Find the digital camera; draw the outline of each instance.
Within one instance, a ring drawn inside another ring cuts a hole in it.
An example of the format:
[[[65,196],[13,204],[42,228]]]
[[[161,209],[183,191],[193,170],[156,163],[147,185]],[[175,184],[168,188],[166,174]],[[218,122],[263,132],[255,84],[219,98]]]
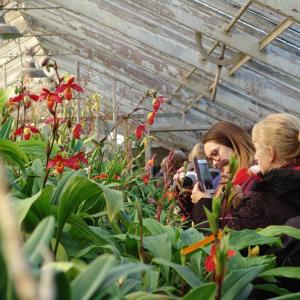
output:
[[[181,183],[183,188],[188,189],[192,188],[197,181],[200,181],[203,190],[208,192],[213,193],[219,183],[221,178],[219,170],[212,168],[208,168],[208,165],[206,160],[195,160],[196,163],[197,161],[198,169],[198,170],[200,174],[198,177],[197,172],[197,170],[195,171],[188,171],[182,179]],[[196,165],[195,169],[197,169]]]

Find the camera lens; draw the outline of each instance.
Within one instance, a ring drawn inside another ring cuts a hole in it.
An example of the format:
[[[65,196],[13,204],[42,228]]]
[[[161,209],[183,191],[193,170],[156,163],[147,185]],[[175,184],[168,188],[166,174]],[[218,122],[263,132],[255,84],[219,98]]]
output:
[[[193,182],[192,178],[186,176],[186,177],[183,178],[182,183],[182,187],[185,188],[190,188],[192,187],[194,182]]]

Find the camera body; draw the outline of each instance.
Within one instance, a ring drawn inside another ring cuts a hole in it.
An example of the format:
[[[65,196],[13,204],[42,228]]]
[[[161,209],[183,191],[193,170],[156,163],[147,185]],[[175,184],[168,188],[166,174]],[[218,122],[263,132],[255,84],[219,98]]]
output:
[[[188,171],[182,179],[181,182],[183,188],[188,189],[192,188],[197,181],[199,181],[201,186],[202,186],[203,191],[207,191],[211,193],[214,193],[214,191],[218,185],[221,179],[220,172],[219,170],[212,168],[208,168],[208,166],[207,161],[202,159],[203,160],[195,160],[195,167],[196,171]],[[197,173],[197,168],[198,170],[199,176]]]

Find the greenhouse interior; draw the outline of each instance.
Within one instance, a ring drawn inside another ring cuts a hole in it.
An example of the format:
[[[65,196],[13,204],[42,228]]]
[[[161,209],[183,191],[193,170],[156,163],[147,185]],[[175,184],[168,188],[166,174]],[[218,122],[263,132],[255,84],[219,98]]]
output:
[[[300,299],[300,0],[0,0],[0,300],[177,300],[219,300]]]

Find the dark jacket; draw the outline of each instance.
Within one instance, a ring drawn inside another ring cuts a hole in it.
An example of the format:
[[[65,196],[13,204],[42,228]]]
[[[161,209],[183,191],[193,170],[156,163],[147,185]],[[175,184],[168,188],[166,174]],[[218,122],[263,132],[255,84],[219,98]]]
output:
[[[260,180],[253,185],[250,193],[240,202],[239,206],[232,211],[232,218],[229,222],[228,226],[236,230],[263,228],[270,225],[283,225],[290,219],[299,215],[300,215],[300,170],[292,169],[275,169],[271,171]]]

